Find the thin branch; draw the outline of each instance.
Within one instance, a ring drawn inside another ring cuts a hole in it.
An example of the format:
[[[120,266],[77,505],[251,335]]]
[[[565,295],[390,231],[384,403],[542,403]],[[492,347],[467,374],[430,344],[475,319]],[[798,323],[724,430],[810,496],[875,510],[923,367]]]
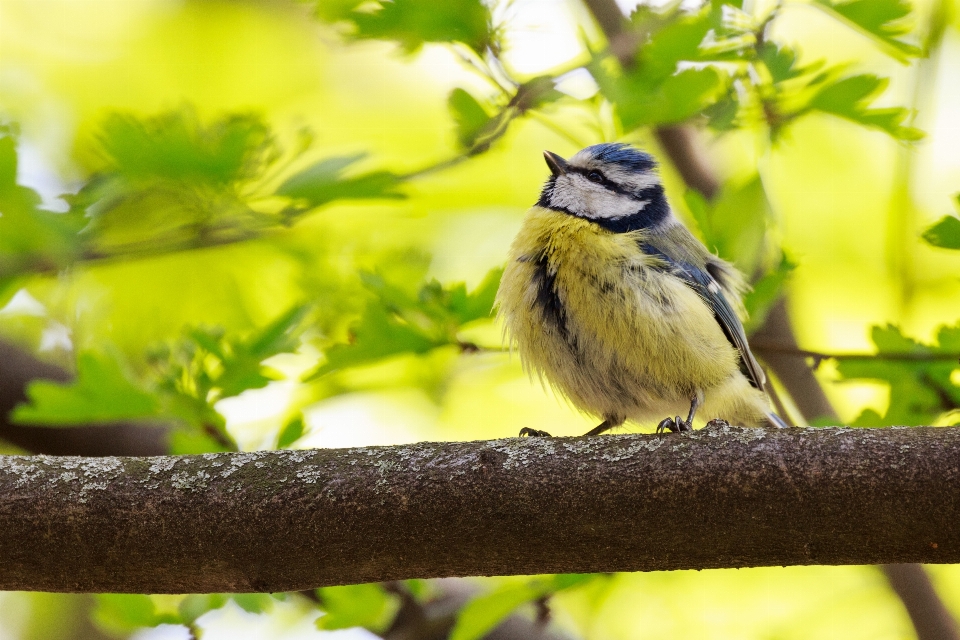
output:
[[[773,353],[813,359],[817,363],[824,360],[869,360],[892,361],[937,362],[944,361],[957,361],[960,365],[960,354],[942,353],[891,353],[887,352],[875,353],[835,353],[801,349],[794,346],[751,340],[751,348],[758,353]]]
[[[137,458],[2,457],[0,465],[0,589],[152,593],[296,591],[326,585],[448,576],[623,571],[790,565],[960,561],[960,428],[816,429],[762,430],[716,425],[688,434],[516,439],[462,443],[424,443],[406,446]]]

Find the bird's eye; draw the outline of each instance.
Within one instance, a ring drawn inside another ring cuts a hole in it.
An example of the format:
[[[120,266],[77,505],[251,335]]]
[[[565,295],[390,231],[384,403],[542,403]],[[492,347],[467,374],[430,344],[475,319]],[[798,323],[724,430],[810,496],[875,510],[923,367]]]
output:
[[[597,171],[591,171],[586,176],[589,181],[596,183],[603,183],[605,179],[601,173]]]

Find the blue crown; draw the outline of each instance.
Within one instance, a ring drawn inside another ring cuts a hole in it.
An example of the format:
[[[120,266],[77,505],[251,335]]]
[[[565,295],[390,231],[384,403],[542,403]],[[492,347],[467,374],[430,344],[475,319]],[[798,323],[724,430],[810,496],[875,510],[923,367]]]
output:
[[[625,143],[604,143],[587,147],[583,151],[588,153],[597,160],[604,163],[615,164],[628,170],[636,172],[645,172],[656,168],[657,164],[653,156]]]

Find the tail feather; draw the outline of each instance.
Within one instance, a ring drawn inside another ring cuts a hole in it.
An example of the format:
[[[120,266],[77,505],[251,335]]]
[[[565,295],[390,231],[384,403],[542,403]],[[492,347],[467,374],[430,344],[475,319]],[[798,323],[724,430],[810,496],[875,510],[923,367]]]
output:
[[[780,416],[773,412],[766,413],[766,417],[769,422],[771,426],[778,428],[789,428],[789,426]]]

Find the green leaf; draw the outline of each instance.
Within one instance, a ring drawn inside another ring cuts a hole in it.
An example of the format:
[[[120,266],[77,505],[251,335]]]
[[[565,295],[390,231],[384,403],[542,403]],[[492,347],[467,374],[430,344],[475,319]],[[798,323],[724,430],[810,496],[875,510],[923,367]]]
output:
[[[478,319],[490,317],[503,272],[503,268],[497,267],[488,272],[478,287],[461,299],[451,300],[450,305],[458,320],[462,324]]]
[[[874,412],[865,412],[855,421],[855,426],[904,425],[924,425],[960,408],[960,388],[953,381],[954,372],[960,367],[957,356],[960,345],[960,324],[950,327],[941,327],[937,333],[938,344],[926,345],[906,336],[896,326],[873,327],[872,338],[878,349],[878,357],[846,358],[839,361],[837,369],[842,378],[848,380],[861,379],[881,381],[890,387],[890,404],[882,419]],[[906,359],[902,356],[912,356],[916,359]]]
[[[399,607],[399,600],[395,595],[387,593],[379,584],[361,584],[344,586],[319,588],[316,593],[326,614],[317,619],[317,629],[328,630],[362,627],[376,633],[383,632],[392,621]]]
[[[912,9],[910,3],[903,0],[853,0],[845,2],[835,2],[831,0],[815,0],[814,4],[875,40],[890,55],[903,62],[907,61],[909,57],[920,55],[921,50],[916,46],[897,38],[910,33],[911,25],[908,19]]]
[[[362,39],[377,39],[397,41],[407,53],[417,52],[425,43],[436,42],[442,43],[459,42],[465,44],[481,54],[490,46],[495,46],[491,13],[487,5],[479,0],[448,0],[444,2],[434,2],[430,0],[376,0],[372,3],[354,2],[351,11],[337,11],[337,19],[351,21],[355,27],[354,37]]]
[[[553,576],[538,576],[524,583],[506,585],[473,599],[461,608],[457,621],[450,635],[450,640],[478,640],[484,637],[515,610],[519,606],[565,589],[583,584],[596,578],[596,574],[560,574]]]
[[[448,106],[456,124],[457,140],[461,147],[469,149],[473,146],[479,136],[493,120],[486,110],[470,93],[460,88],[454,88],[448,98]]]
[[[763,324],[770,309],[779,298],[788,279],[797,265],[787,255],[783,253],[780,263],[773,269],[766,273],[754,283],[751,290],[744,295],[743,304],[748,316],[744,326],[748,334]]]
[[[298,329],[309,310],[310,305],[297,305],[290,309],[264,328],[243,339],[232,339],[227,341],[226,349],[220,349],[222,369],[213,381],[213,385],[221,391],[218,399],[235,396],[248,390],[263,388],[270,382],[281,378],[281,376],[263,366],[263,361],[278,354],[292,352],[299,343]],[[211,353],[218,354],[217,349],[211,348]]]
[[[294,443],[303,436],[305,430],[303,417],[301,413],[288,421],[278,435],[276,446],[277,449],[285,449]]]
[[[901,140],[920,140],[924,134],[916,129],[902,124],[910,112],[904,108],[892,108],[872,109],[868,106],[886,87],[890,80],[870,74],[861,74],[844,78],[835,82],[826,84],[816,93],[809,103],[810,108],[833,114],[870,127],[880,129]]]
[[[158,410],[158,403],[154,396],[130,380],[117,360],[106,355],[88,351],[78,354],[76,380],[64,384],[41,380],[31,382],[27,389],[29,404],[22,404],[16,407],[12,415],[14,421],[21,423],[64,426],[92,423],[105,423],[154,417]]]
[[[735,262],[745,273],[751,273],[755,270],[763,244],[768,218],[771,214],[769,202],[759,175],[755,175],[740,185],[726,185],[712,202],[706,201],[701,194],[689,189],[684,198],[701,232],[705,244],[723,258]]]
[[[923,232],[922,237],[926,242],[936,247],[951,249],[960,249],[960,218],[953,216],[944,216],[941,220]]]
[[[137,594],[96,594],[96,607],[93,612],[92,617],[98,626],[108,632],[116,635],[125,636],[140,628],[151,627],[166,623],[174,624],[179,622],[176,616],[165,614],[157,614],[155,606],[150,596]]]
[[[78,234],[86,222],[81,216],[73,214],[59,214],[40,209],[41,197],[31,189],[17,184],[18,157],[15,138],[9,135],[3,135],[0,129],[0,289],[4,289],[20,275],[38,271],[44,272],[55,271],[70,264],[82,251],[82,244]]]
[[[508,106],[514,107],[522,114],[532,109],[539,108],[564,97],[564,94],[555,88],[555,79],[549,76],[538,76],[520,85]]]
[[[698,61],[700,57],[700,47],[709,32],[716,24],[716,15],[709,6],[695,13],[681,12],[671,12],[651,19],[650,14],[634,13],[634,23],[638,22],[652,34],[648,42],[638,49],[636,64],[637,72],[643,75],[648,85],[657,85],[676,73],[678,63],[685,61]]]
[[[262,171],[268,157],[276,152],[268,126],[258,116],[249,114],[230,114],[208,124],[201,123],[194,109],[185,108],[144,119],[130,114],[111,114],[103,123],[99,139],[103,151],[110,160],[109,170],[132,180],[140,181],[158,178],[197,184],[225,185],[252,178]]]
[[[180,603],[178,607],[178,611],[181,623],[188,625],[192,624],[201,616],[210,611],[222,608],[227,602],[229,598],[226,594],[192,594],[185,597]]]
[[[230,597],[240,608],[249,613],[258,614],[269,612],[273,607],[275,600],[270,594],[262,593],[239,593],[237,594],[231,594]]]
[[[371,364],[403,353],[424,354],[439,346],[457,343],[457,332],[461,325],[490,316],[502,271],[496,268],[488,273],[483,282],[472,292],[468,293],[463,282],[445,287],[435,280],[423,284],[415,295],[377,274],[367,273],[362,274],[364,285],[377,296],[367,306],[362,317],[351,329],[351,343],[333,345],[326,353],[326,361],[305,377],[305,381],[313,381],[324,375],[344,368]]]
[[[396,199],[405,197],[397,189],[401,181],[398,175],[385,171],[378,171],[347,178],[342,175],[343,170],[363,158],[366,154],[357,154],[352,156],[336,157],[325,159],[290,177],[277,190],[278,195],[307,201],[310,205],[316,207],[338,199],[376,199],[385,198]]]
[[[712,67],[697,69],[687,69],[669,77],[652,87],[644,76],[631,74],[623,77],[618,88],[608,95],[615,103],[623,127],[628,130],[643,126],[677,123],[688,119],[704,110],[723,96],[726,89],[726,77]]]
[[[404,353],[424,353],[439,345],[436,341],[424,335],[422,331],[410,325],[390,312],[377,302],[371,302],[367,307],[361,319],[352,330],[352,344],[336,344],[326,352],[326,362],[305,377],[303,381],[311,381],[329,373],[348,367],[370,364],[389,357]]]
[[[821,67],[823,63],[815,63],[803,67],[797,66],[798,57],[795,50],[772,41],[767,40],[758,48],[758,56],[770,73],[772,80],[775,84],[784,82],[801,76],[806,73],[814,72]]]

